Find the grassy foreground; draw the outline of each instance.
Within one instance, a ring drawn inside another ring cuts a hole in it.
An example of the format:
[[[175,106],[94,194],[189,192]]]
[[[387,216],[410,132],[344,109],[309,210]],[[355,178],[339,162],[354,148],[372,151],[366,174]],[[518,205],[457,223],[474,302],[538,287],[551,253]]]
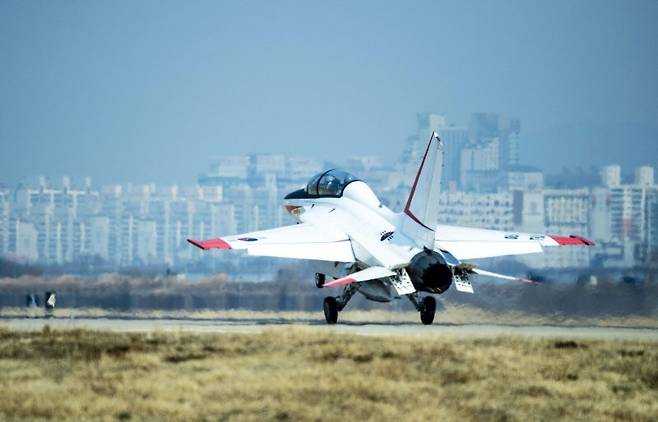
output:
[[[15,332],[0,328],[0,419],[51,418],[256,420],[548,420],[658,420],[658,349],[655,343],[552,340],[507,337],[475,339],[447,337],[370,337],[321,333],[308,328],[280,328],[257,334],[208,334],[154,333],[132,334],[84,331],[50,331],[47,326],[44,332]]]

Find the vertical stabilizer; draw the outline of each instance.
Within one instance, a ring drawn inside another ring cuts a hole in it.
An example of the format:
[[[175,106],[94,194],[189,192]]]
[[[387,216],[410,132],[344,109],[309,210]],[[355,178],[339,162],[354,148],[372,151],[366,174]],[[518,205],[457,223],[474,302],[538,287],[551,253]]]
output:
[[[443,164],[443,144],[438,135],[433,132],[428,143],[426,150],[415,178],[403,212],[402,230],[404,234],[413,239],[418,245],[433,249],[434,245],[435,230],[438,223],[438,211],[440,187]]]

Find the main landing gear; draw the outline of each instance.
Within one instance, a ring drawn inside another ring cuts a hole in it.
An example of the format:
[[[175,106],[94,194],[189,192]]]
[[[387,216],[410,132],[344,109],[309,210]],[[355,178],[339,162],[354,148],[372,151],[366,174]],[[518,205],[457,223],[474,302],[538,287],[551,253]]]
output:
[[[436,311],[436,299],[431,296],[426,296],[421,299],[419,294],[416,292],[407,296],[414,305],[419,312],[421,321],[423,325],[431,325],[434,319]]]
[[[325,297],[324,301],[323,306],[324,313],[327,324],[336,324],[338,316],[338,306],[336,298],[331,296],[329,297]]]
[[[327,324],[336,324],[338,318],[338,314],[347,304],[351,298],[356,292],[356,287],[352,284],[345,286],[343,292],[340,296],[336,297],[329,296],[324,299],[323,307],[325,318]]]

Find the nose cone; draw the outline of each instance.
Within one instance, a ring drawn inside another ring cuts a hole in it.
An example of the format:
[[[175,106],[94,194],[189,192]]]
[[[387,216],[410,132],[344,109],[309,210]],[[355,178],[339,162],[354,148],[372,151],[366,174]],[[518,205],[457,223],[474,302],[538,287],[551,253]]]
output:
[[[308,197],[304,189],[299,189],[294,191],[287,194],[287,195],[283,198],[287,200],[290,199],[303,199]]]
[[[365,182],[361,181],[353,181],[348,184],[344,189],[343,193],[343,197],[346,197],[372,208],[376,208],[380,205],[380,201],[371,189]]]

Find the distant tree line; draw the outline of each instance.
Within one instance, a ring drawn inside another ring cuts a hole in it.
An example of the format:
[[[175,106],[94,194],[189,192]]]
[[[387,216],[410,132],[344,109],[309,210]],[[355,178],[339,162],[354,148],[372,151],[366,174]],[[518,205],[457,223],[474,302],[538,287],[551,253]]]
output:
[[[57,291],[57,306],[71,308],[91,307],[126,311],[149,310],[209,310],[238,309],[285,311],[318,311],[325,295],[338,295],[341,288],[317,289],[307,275],[308,270],[298,266],[283,267],[272,282],[232,282],[224,274],[193,280],[159,276],[138,276],[111,274],[89,277],[25,275],[20,277],[0,279],[0,307],[24,307],[26,294],[33,293],[43,296],[45,291],[52,290]],[[582,277],[575,282],[546,282],[534,285],[511,283],[474,282],[475,295],[461,293],[452,288],[438,299],[448,303],[462,303],[493,311],[518,311],[541,314],[560,314],[580,316],[623,315],[658,316],[658,284],[655,278],[656,272],[654,268],[647,270],[644,278],[614,279]],[[368,301],[356,294],[347,309],[381,309],[414,310],[407,299],[395,300],[393,306]]]

